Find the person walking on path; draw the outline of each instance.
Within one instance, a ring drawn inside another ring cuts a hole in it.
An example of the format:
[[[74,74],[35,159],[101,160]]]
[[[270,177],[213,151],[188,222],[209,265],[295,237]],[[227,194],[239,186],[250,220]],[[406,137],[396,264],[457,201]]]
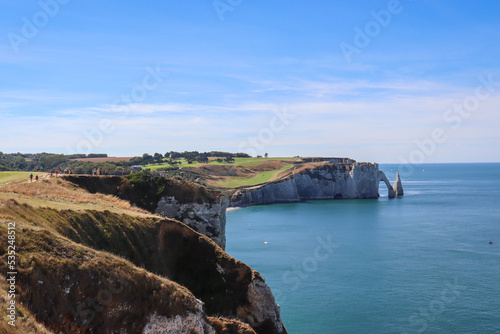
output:
[[[38,181],[39,178],[37,174],[35,177],[35,181]]]
[[[31,172],[30,176],[30,180],[32,183],[33,179],[33,175]]]

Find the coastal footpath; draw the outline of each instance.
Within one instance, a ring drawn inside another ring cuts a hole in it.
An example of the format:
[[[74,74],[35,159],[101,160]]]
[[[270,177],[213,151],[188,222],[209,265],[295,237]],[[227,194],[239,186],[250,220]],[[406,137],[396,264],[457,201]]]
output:
[[[384,172],[379,169],[379,164],[353,162],[349,163],[337,163],[325,162],[324,164],[311,168],[298,169],[293,171],[288,175],[278,180],[257,186],[240,188],[231,196],[230,205],[234,207],[277,203],[298,202],[308,200],[337,199],[371,199],[379,197],[379,183],[383,182],[387,186],[389,199],[403,195],[403,190],[399,174],[393,187]]]

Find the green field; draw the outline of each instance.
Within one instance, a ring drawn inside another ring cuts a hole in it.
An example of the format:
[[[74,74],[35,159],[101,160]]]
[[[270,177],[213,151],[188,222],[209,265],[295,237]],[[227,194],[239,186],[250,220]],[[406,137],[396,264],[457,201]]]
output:
[[[218,184],[223,187],[230,188],[235,188],[243,186],[250,186],[260,184],[271,181],[276,175],[283,171],[289,170],[295,166],[292,165],[286,165],[280,169],[271,171],[262,172],[253,177],[249,178],[234,178],[228,181],[224,182],[219,182]]]
[[[11,171],[8,171],[4,172],[0,172],[0,186],[4,186],[9,184],[11,183],[23,181],[29,181],[29,175],[33,172],[21,172]],[[38,174],[39,176],[42,174],[46,174],[44,173],[33,173],[34,176]]]
[[[215,161],[211,161],[209,165],[226,165],[247,166],[252,166],[262,164],[268,162],[274,161],[289,160],[294,158],[235,158],[235,162],[230,164],[224,162],[220,163]],[[203,164],[197,162],[190,164],[183,158],[178,160],[182,163],[175,167],[198,167]],[[151,165],[141,166],[144,168],[149,169],[152,171],[156,170],[160,168],[173,167],[168,164],[155,164]]]

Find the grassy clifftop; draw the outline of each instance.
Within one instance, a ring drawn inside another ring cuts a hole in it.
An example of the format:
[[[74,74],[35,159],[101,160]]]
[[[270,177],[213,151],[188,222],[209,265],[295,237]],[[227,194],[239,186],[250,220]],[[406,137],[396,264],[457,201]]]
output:
[[[203,186],[186,181],[173,179],[168,179],[161,177],[154,177],[141,173],[135,173],[125,177],[114,176],[104,177],[97,177],[82,175],[73,175],[63,176],[64,179],[81,187],[92,193],[101,193],[116,196],[153,213],[161,198],[165,196],[174,196],[179,203],[213,203],[220,194],[219,192],[206,190]]]

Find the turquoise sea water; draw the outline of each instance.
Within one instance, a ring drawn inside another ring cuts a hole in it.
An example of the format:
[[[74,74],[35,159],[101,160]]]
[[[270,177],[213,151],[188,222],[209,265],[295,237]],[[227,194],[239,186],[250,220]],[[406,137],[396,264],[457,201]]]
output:
[[[381,199],[373,200],[348,200],[320,201],[252,207],[227,213],[227,252],[262,273],[281,307],[282,317],[289,333],[500,333],[500,164],[427,164],[414,167],[412,173],[405,168],[402,177],[405,194],[404,198],[388,199],[386,189],[380,188]],[[398,165],[380,165],[393,183]]]

